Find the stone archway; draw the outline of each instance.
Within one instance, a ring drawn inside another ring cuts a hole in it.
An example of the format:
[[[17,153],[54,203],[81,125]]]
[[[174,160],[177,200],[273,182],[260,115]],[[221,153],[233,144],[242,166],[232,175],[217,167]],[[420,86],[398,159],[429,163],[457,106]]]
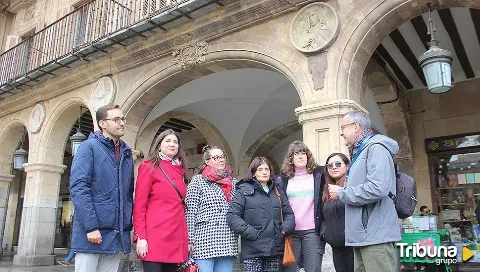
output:
[[[18,251],[13,260],[14,265],[23,266],[53,265],[55,257],[53,253],[57,223],[57,213],[61,176],[66,167],[63,163],[65,149],[70,131],[80,114],[81,107],[88,108],[87,100],[80,94],[71,94],[49,101],[46,105],[46,116],[45,125],[37,136],[33,147],[35,151],[31,162],[25,165],[26,179],[25,193],[18,247]]]
[[[240,174],[246,171],[250,163],[255,157],[259,156],[263,156],[268,158],[271,162],[274,168],[275,173],[279,173],[283,161],[278,163],[269,153],[271,150],[289,136],[297,132],[302,130],[302,125],[298,123],[298,121],[294,120],[270,130],[251,144],[245,152],[245,156],[241,158],[241,161],[239,162]]]
[[[28,121],[25,119],[12,119],[1,124],[2,130],[0,130],[0,174],[11,174],[13,153],[14,153],[19,144],[20,140],[25,132],[29,133],[28,130]],[[29,141],[32,137],[28,137]]]
[[[334,91],[339,99],[351,99],[361,104],[362,97],[364,96],[362,88],[362,79],[364,71],[373,53],[377,47],[386,36],[405,22],[429,11],[427,6],[428,0],[402,0],[400,1],[372,1],[359,10],[358,15],[353,18],[336,43],[334,52],[332,58],[334,60],[327,76],[331,79],[328,83],[328,89]],[[468,0],[451,0],[449,1],[440,1],[439,8],[466,7],[480,9],[480,2]]]
[[[365,71],[364,78],[365,89],[371,92],[375,101],[378,105],[386,130],[386,135],[397,141],[399,145],[399,151],[395,156],[395,161],[399,164],[401,171],[413,176],[413,159],[411,141],[410,137],[412,134],[409,124],[409,118],[406,107],[406,97],[404,92],[400,91],[395,83],[387,74],[379,64],[372,60],[368,64]]]
[[[24,134],[28,132],[27,120],[20,118],[16,119],[6,120],[0,124],[3,128],[0,132],[0,189],[2,193],[0,197],[0,214],[5,215],[5,217],[0,217],[0,242],[2,246],[0,249],[0,260],[3,256],[3,252],[4,238],[5,236],[5,246],[9,246],[6,248],[11,250],[14,237],[15,219],[17,208],[20,185],[24,176],[23,175],[23,171],[13,170],[13,154],[20,144],[20,141]],[[27,142],[24,146],[30,146],[30,138],[27,134],[25,139]],[[13,186],[13,194],[15,197],[10,198],[12,191]]]
[[[207,120],[193,114],[185,112],[173,111],[159,117],[145,127],[139,135],[135,144],[135,149],[142,151],[142,152],[147,155],[154,140],[154,138],[159,128],[167,121],[171,118],[176,118],[188,122],[200,131],[209,144],[217,146],[222,149],[229,158],[233,158],[229,162],[231,169],[235,172],[237,168],[235,163],[233,154],[227,142],[222,134],[218,130],[218,129]]]
[[[77,120],[80,114],[80,107],[87,108],[91,113],[95,112],[87,106],[88,104],[86,97],[78,96],[71,96],[58,101],[51,110],[49,115],[47,117],[45,126],[42,130],[39,143],[37,146],[38,151],[36,160],[43,163],[57,165],[62,165],[66,145],[68,141],[69,133],[73,125]],[[96,115],[93,113],[92,117]]]
[[[126,141],[131,144],[135,143],[140,128],[145,118],[158,102],[172,91],[186,83],[204,76],[221,71],[245,68],[256,68],[268,70],[281,73],[292,82],[299,95],[302,105],[307,103],[307,97],[311,97],[313,87],[309,79],[300,65],[294,62],[292,59],[280,52],[262,45],[240,42],[230,43],[212,44],[208,49],[205,60],[202,64],[186,69],[179,67],[171,62],[164,62],[145,74],[140,75],[133,80],[133,84],[127,89],[131,89],[127,93],[131,94],[123,101],[119,101],[126,113],[127,118],[129,122],[127,129]]]
[[[257,156],[262,156],[268,153],[268,151],[272,149],[278,143],[283,139],[293,133],[300,131],[303,127],[296,121],[292,121],[285,124],[275,128],[271,130],[258,139],[249,147],[245,153],[248,158],[247,160],[251,161],[251,159]]]

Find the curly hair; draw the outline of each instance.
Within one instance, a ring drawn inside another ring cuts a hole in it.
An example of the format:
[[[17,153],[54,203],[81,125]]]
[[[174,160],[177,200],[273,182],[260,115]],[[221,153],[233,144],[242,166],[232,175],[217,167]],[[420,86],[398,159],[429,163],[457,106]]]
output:
[[[317,165],[314,158],[312,153],[308,147],[304,143],[300,141],[295,141],[290,144],[287,152],[285,156],[281,171],[289,178],[295,177],[295,168],[293,160],[295,153],[300,152],[305,152],[307,156],[307,163],[306,167],[308,174],[312,174]]]

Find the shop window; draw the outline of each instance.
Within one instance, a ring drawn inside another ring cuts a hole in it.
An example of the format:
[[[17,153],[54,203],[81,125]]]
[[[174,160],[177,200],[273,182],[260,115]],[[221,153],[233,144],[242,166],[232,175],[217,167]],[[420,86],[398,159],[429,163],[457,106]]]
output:
[[[480,245],[480,228],[479,224],[480,216],[480,134],[474,135],[456,136],[439,139],[426,139],[426,149],[431,159],[431,169],[432,177],[434,181],[435,190],[434,201],[436,198],[439,228],[446,229],[450,234],[451,241],[460,246],[467,246],[472,249]],[[473,262],[479,262],[480,258],[474,258]]]

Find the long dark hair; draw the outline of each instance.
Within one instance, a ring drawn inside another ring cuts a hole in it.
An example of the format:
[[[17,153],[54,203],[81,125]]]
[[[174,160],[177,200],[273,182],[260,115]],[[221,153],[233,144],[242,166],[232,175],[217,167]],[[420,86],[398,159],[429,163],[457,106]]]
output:
[[[312,153],[308,147],[304,143],[300,141],[295,141],[290,144],[287,152],[285,156],[281,171],[289,178],[294,177],[295,173],[295,167],[293,161],[294,153],[301,152],[305,152],[307,156],[307,162],[306,169],[309,174],[313,173],[317,165],[314,158]]]
[[[254,175],[256,172],[259,166],[265,163],[267,164],[270,170],[270,180],[273,180],[274,178],[274,174],[273,167],[271,163],[267,158],[263,157],[257,157],[255,158],[254,158],[249,167],[249,168],[246,173],[245,180],[248,181],[252,180],[254,179]]]
[[[327,166],[328,162],[332,157],[339,156],[348,168],[350,161],[346,155],[342,153],[332,153],[326,160],[325,166],[324,169],[325,183],[323,195],[322,202],[325,202],[329,200],[329,197],[328,184],[334,184],[343,187],[344,185],[344,179],[340,180],[338,184],[337,183],[334,178],[332,178],[328,172],[328,168]]]
[[[172,158],[174,159],[178,159],[180,162],[185,172],[186,173],[188,169],[187,167],[186,160],[186,156],[182,148],[181,140],[180,139],[178,134],[174,131],[170,129],[167,129],[159,134],[155,140],[154,143],[150,149],[147,159],[152,161],[152,172],[155,167],[159,167],[160,161],[161,159],[159,155],[161,142],[165,139],[165,137],[169,135],[175,135],[178,141],[178,150],[177,154]]]

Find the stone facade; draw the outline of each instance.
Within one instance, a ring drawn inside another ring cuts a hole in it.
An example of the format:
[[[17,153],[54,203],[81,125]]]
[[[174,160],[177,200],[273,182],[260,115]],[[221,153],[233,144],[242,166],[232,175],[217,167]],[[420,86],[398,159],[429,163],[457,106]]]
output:
[[[478,131],[480,113],[472,101],[479,101],[478,80],[456,84],[452,92],[443,96],[435,96],[421,90],[403,95],[371,60],[371,55],[382,39],[404,22],[427,11],[426,0],[397,0],[387,1],[365,0],[339,0],[323,1],[333,8],[338,18],[339,28],[328,48],[316,53],[302,53],[291,43],[290,28],[292,21],[300,9],[312,1],[288,0],[246,0],[241,2],[234,1],[202,18],[191,21],[172,30],[157,33],[151,37],[69,70],[21,93],[0,100],[0,162],[1,188],[8,188],[11,181],[12,156],[26,127],[28,133],[29,149],[28,162],[25,166],[26,182],[18,252],[14,259],[15,265],[45,265],[53,263],[53,233],[61,175],[65,169],[63,160],[69,131],[77,119],[80,105],[94,114],[96,105],[92,99],[92,90],[99,79],[107,75],[114,83],[116,90],[112,98],[113,103],[121,105],[128,119],[128,127],[124,138],[130,146],[146,155],[158,128],[171,117],[187,120],[198,129],[183,134],[192,164],[198,166],[202,161],[196,153],[196,145],[205,141],[220,146],[229,157],[234,157],[226,139],[212,123],[192,114],[181,112],[171,112],[146,125],[142,123],[153,107],[177,88],[191,81],[217,72],[245,68],[264,69],[281,73],[290,81],[297,91],[301,104],[295,111],[299,121],[271,131],[250,144],[247,154],[231,166],[237,175],[243,175],[252,156],[270,148],[288,131],[293,132],[301,126],[304,141],[310,148],[318,162],[323,162],[331,152],[347,152],[340,134],[341,119],[349,110],[366,109],[366,90],[371,91],[377,102],[388,101],[400,93],[396,101],[379,106],[387,134],[399,142],[401,150],[396,158],[408,172],[413,173],[418,183],[418,192],[422,197],[419,204],[431,205],[430,177],[428,171],[428,160],[423,144],[424,138]],[[15,14],[13,32],[4,34],[21,36],[33,29],[39,30],[72,9],[72,1],[59,1],[58,5],[52,5],[52,0],[37,0],[15,5],[11,12]],[[28,130],[33,107],[40,102],[45,106],[45,120],[36,134]],[[441,8],[462,7],[480,8],[480,2],[464,0],[441,1]],[[4,196],[4,189],[0,195],[0,216],[3,212],[1,203],[14,203]],[[7,212],[7,218],[11,223],[14,212]],[[16,189],[5,194],[11,196],[20,192]],[[4,234],[11,238],[12,227]],[[467,106],[457,107],[459,99]],[[0,219],[0,227],[5,223]]]

